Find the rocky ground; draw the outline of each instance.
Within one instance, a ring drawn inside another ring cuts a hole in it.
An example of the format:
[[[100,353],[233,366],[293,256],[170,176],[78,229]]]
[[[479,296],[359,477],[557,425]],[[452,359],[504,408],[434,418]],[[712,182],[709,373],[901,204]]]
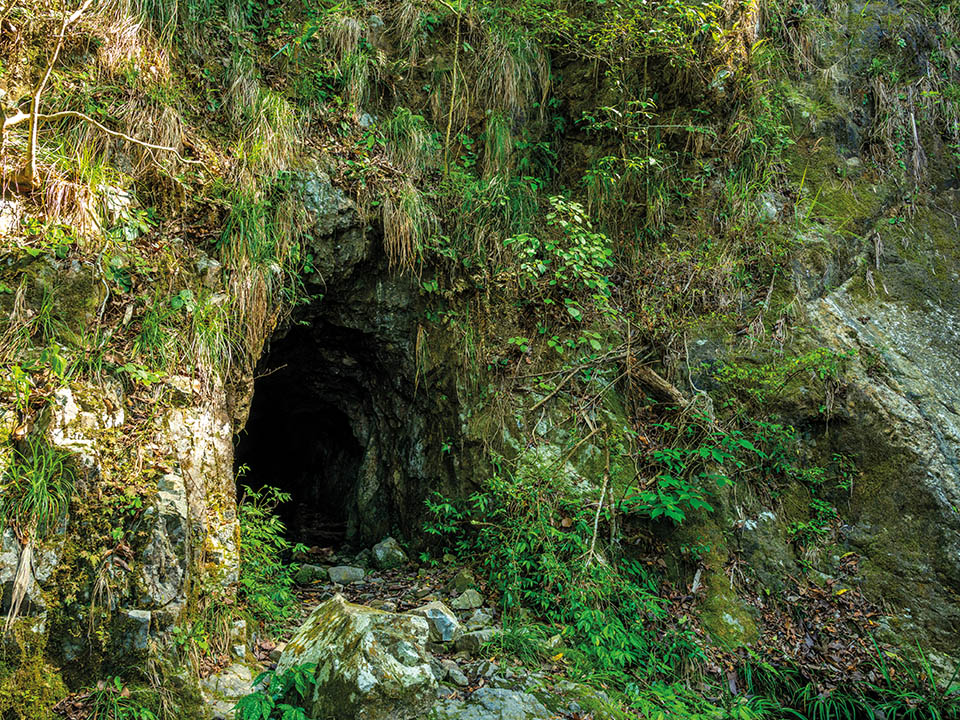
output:
[[[237,647],[233,660],[214,669],[202,682],[216,718],[231,719],[234,702],[249,691],[254,677],[262,671],[313,662],[321,666],[329,660],[354,692],[367,717],[415,717],[514,720],[602,717],[585,711],[583,703],[596,707],[605,703],[603,696],[563,678],[559,664],[530,669],[500,652],[495,640],[501,619],[491,597],[470,571],[459,566],[451,555],[435,566],[417,567],[391,537],[371,548],[355,552],[316,547],[300,557],[297,594],[302,600],[301,623],[278,638],[254,637],[249,646]],[[351,713],[356,710],[318,707],[315,712]],[[559,635],[546,643],[560,649]],[[362,681],[364,673],[372,674],[378,681]],[[400,687],[389,684],[400,676]]]

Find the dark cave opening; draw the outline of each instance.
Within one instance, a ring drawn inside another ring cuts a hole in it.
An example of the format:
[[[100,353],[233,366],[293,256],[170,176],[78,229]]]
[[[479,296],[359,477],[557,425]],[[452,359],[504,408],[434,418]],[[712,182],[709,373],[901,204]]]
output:
[[[277,511],[287,528],[288,539],[310,546],[334,547],[357,536],[359,519],[357,495],[366,461],[369,465],[373,404],[369,391],[376,369],[363,363],[366,340],[362,334],[326,327],[298,326],[273,343],[258,368],[248,420],[235,445],[235,467],[244,469],[238,481],[238,495],[245,484],[256,490],[270,485],[292,495],[290,501],[280,506]]]

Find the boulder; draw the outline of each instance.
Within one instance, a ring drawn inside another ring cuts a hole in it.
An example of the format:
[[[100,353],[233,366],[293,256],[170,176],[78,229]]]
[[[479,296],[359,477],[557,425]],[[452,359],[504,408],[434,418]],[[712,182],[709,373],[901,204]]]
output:
[[[362,581],[365,575],[365,571],[361,568],[348,566],[336,566],[328,568],[328,576],[333,583],[346,584]]]
[[[294,579],[297,584],[304,585],[327,580],[329,576],[326,568],[322,566],[306,563],[300,565]]]
[[[385,570],[401,566],[406,563],[408,559],[406,554],[394,538],[389,537],[377,544],[372,548],[373,560],[375,565],[378,569]]]
[[[430,629],[430,641],[443,643],[456,641],[463,632],[461,625],[452,611],[440,601],[433,601],[410,612],[426,618]]]
[[[483,603],[483,597],[475,590],[471,588],[465,591],[459,596],[452,601],[451,605],[454,609],[461,610],[469,610],[479,608]]]
[[[495,634],[494,630],[489,628],[479,630],[463,634],[456,642],[455,647],[457,651],[463,651],[471,654],[475,654],[479,652],[482,646],[491,641]]]
[[[467,630],[475,630],[484,628],[490,626],[493,621],[493,616],[478,608],[465,622]]]
[[[521,691],[502,688],[482,687],[463,700],[446,700],[437,704],[429,717],[433,720],[548,720],[555,717],[538,699],[531,694]]]
[[[235,662],[219,672],[202,679],[201,684],[203,696],[208,708],[212,712],[214,717],[233,717],[233,709],[238,700],[252,692],[252,686],[254,677],[250,668],[239,662]]]
[[[476,586],[476,579],[472,572],[466,569],[461,569],[450,581],[448,585],[448,589],[451,593],[460,594],[467,590]]]
[[[310,717],[367,720],[406,720],[425,716],[426,710],[436,696],[437,683],[424,647],[429,637],[429,626],[425,618],[407,614],[389,613],[349,603],[339,594],[316,608],[304,624],[289,642],[278,664],[277,673],[298,665],[316,663],[315,689],[310,706],[305,708]]]
[[[459,666],[454,660],[444,659],[441,663],[450,681],[459,686],[464,687],[469,686],[469,681],[467,677],[463,672]]]

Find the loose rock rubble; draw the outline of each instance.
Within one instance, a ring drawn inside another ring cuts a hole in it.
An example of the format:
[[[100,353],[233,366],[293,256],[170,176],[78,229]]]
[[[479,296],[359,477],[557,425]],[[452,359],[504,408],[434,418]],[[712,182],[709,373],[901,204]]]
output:
[[[415,568],[397,541],[389,537],[369,550],[354,552],[317,547],[295,559],[301,564],[296,578],[303,611],[300,625],[281,639],[254,639],[253,655],[264,667],[280,670],[295,664],[317,662],[319,685],[350,689],[350,708],[330,705],[345,702],[338,690],[326,702],[321,686],[313,712],[336,711],[335,717],[391,718],[420,717],[436,720],[540,720],[583,717],[569,708],[579,707],[564,698],[571,693],[554,688],[550,672],[532,672],[487,650],[498,630],[499,613],[471,571],[457,567],[452,556],[438,566]],[[214,675],[205,682],[210,691],[224,683]],[[222,694],[217,694],[217,709],[228,719]],[[225,671],[234,677],[235,665]]]

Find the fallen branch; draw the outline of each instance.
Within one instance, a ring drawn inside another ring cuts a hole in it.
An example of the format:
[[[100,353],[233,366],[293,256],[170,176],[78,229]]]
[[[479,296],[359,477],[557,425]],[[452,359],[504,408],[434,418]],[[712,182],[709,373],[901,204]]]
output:
[[[636,376],[640,383],[646,387],[654,398],[660,402],[675,404],[683,408],[690,403],[682,392],[671,383],[663,378],[648,366],[639,365],[630,369]]]

